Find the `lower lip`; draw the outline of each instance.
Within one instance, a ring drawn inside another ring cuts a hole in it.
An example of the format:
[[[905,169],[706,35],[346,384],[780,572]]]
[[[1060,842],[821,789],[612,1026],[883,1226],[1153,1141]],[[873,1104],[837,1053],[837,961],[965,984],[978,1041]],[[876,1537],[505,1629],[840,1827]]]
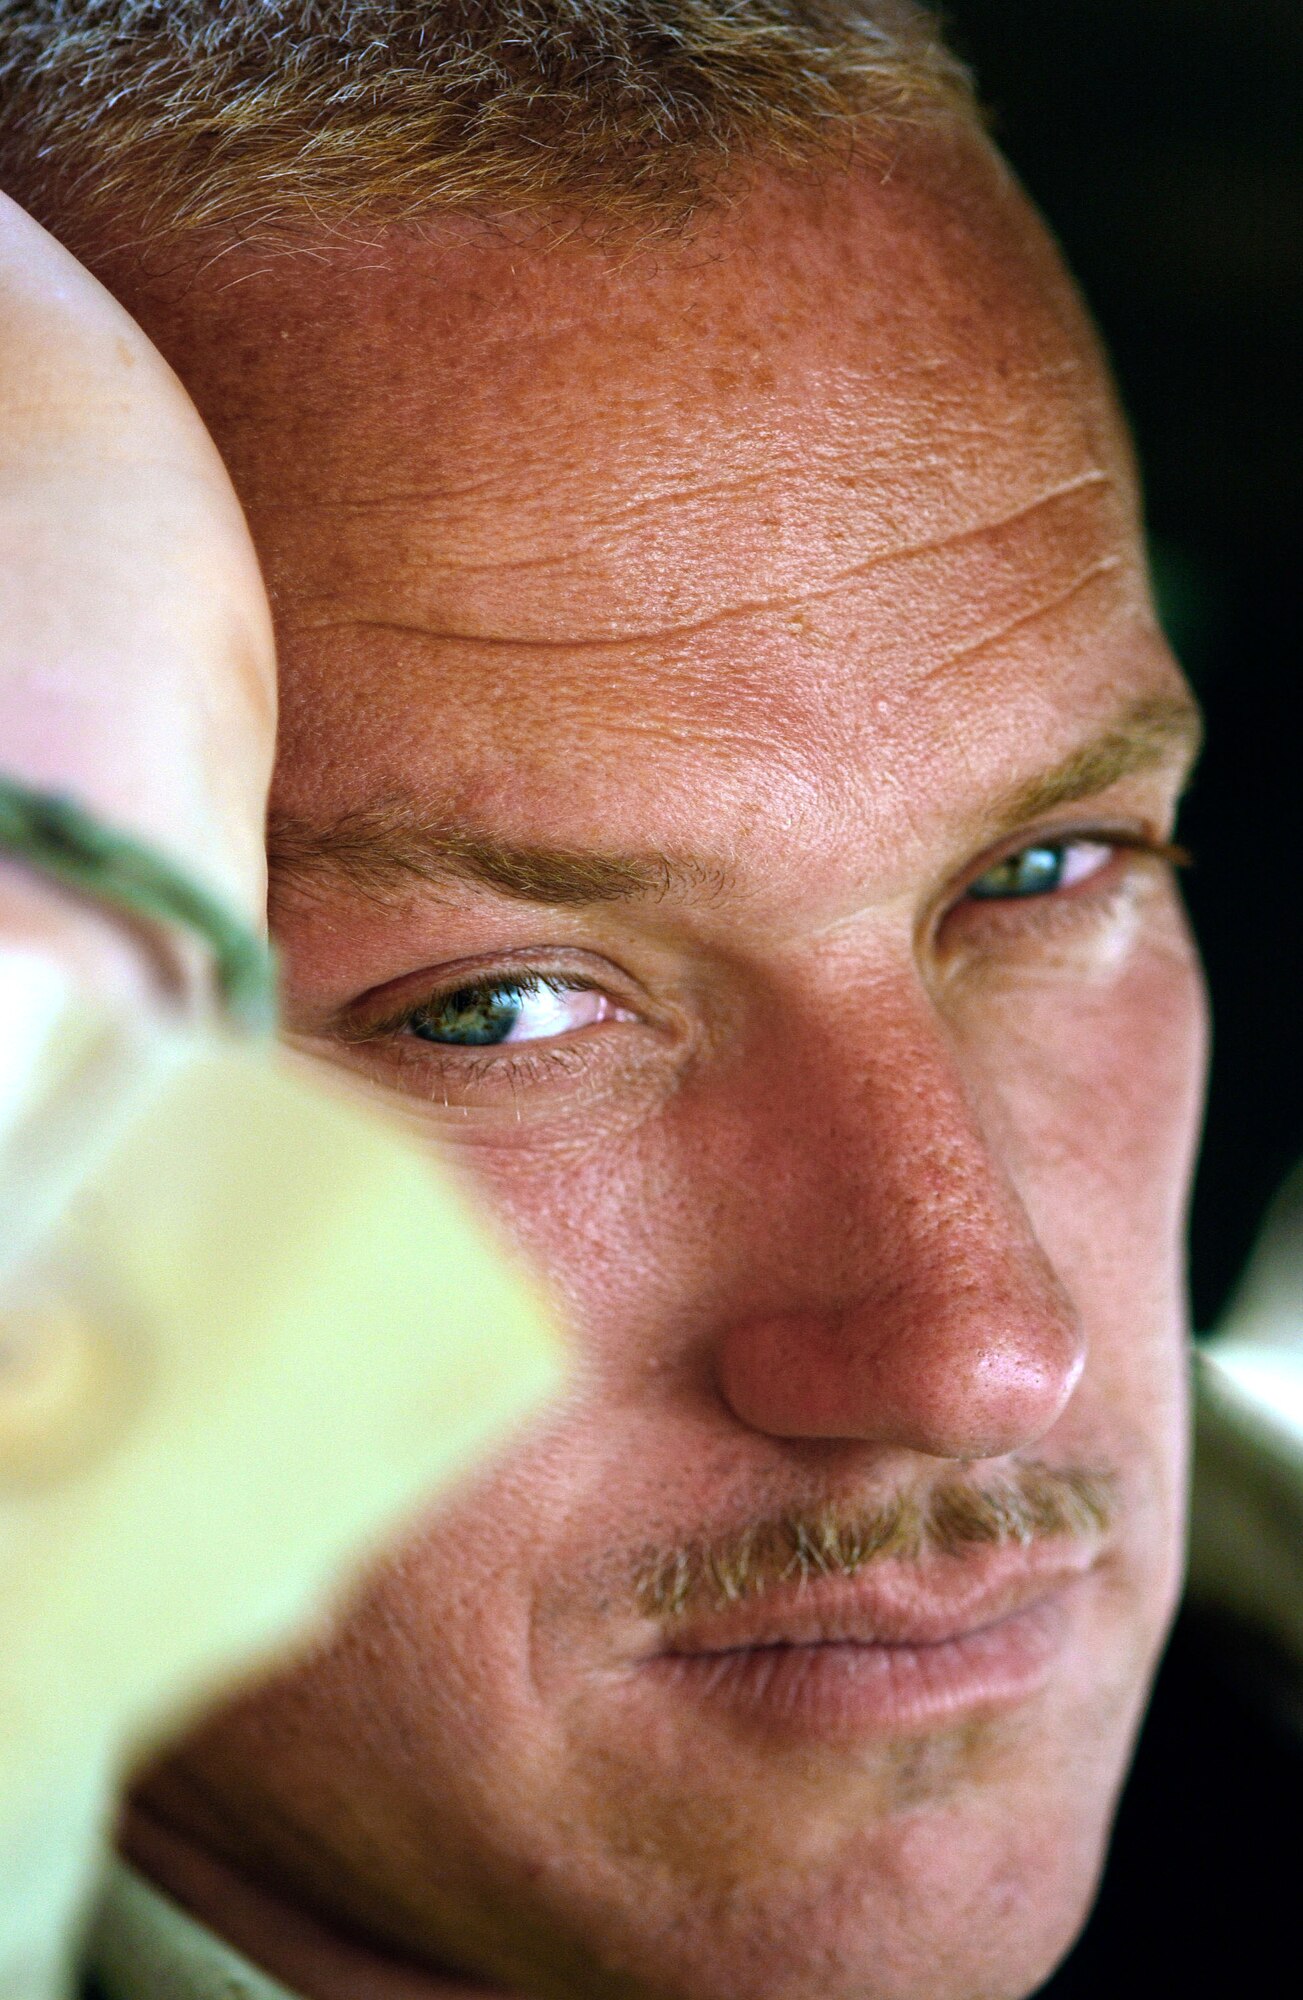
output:
[[[1081,1580],[1074,1579],[1014,1614],[983,1627],[931,1644],[839,1641],[815,1644],[765,1645],[711,1653],[659,1655],[647,1665],[680,1693],[776,1732],[839,1741],[924,1733],[945,1728],[977,1713],[1003,1711],[1029,1699],[1043,1688],[1070,1641]]]

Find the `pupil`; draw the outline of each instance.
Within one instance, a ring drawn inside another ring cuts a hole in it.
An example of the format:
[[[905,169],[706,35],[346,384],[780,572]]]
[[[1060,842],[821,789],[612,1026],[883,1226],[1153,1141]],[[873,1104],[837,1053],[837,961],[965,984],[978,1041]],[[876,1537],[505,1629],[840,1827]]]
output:
[[[979,899],[1026,897],[1052,892],[1059,884],[1063,866],[1063,850],[1052,845],[1026,849],[995,866],[973,884],[969,893]]]
[[[522,997],[518,989],[510,987],[480,988],[471,987],[449,994],[433,1009],[413,1017],[410,1030],[419,1038],[432,1042],[470,1046],[489,1046],[505,1041],[518,1021],[522,1010]]]

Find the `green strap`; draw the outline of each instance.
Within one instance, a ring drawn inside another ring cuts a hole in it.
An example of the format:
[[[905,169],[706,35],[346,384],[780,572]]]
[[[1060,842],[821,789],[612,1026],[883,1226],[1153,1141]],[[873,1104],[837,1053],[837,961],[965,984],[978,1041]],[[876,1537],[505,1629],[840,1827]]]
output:
[[[86,1948],[94,1980],[86,2000],[182,2000],[297,2000],[288,1988],[259,1970],[115,1856],[109,1864],[105,1888],[90,1927]]]
[[[256,1034],[272,1033],[277,1019],[276,961],[268,944],[215,898],[162,855],[96,819],[68,797],[34,790],[0,775],[0,850],[34,866],[87,896],[142,917],[195,932],[210,948],[215,962],[216,982],[229,1018],[239,1029]]]

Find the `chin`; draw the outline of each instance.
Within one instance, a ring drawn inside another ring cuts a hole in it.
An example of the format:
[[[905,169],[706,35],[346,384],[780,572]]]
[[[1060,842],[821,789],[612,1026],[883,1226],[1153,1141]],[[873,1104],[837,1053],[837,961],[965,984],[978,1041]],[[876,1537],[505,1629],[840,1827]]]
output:
[[[1144,1692],[1116,1666],[1110,1687],[1094,1682],[1086,1698],[1043,1702],[1037,1712],[971,1719],[961,1728],[876,1747],[871,1760],[821,1745],[809,1751],[804,1773],[769,1771],[769,1785],[738,1783],[731,1814],[716,1795],[713,1840],[703,1837],[682,1794],[678,1854],[667,1840],[660,1850],[668,1879],[658,1893],[651,1870],[642,1870],[642,1895],[620,1894],[604,1908],[572,1904],[558,1927],[585,1943],[588,1964],[619,1972],[613,1985],[596,1975],[585,1994],[647,2000],[1021,2000],[1037,1991],[1075,1943],[1093,1903]]]
[[[1051,1975],[1079,1937],[1095,1898],[1108,1830],[1107,1814],[1096,1825],[1066,1835],[1047,1869],[1042,1855],[1034,1873],[1021,1874],[1013,1857],[1008,1866],[981,1866],[974,1879],[961,1863],[945,1874],[912,1881],[908,1895],[892,1894],[880,1876],[857,1880],[850,1873],[807,1888],[780,1878],[739,1901],[734,1890],[723,1900],[678,1934],[677,1964],[661,1962],[649,1975],[639,1969],[626,1984],[594,1983],[592,1996],[627,1995],[629,2000],[846,2000],[1028,2000]]]

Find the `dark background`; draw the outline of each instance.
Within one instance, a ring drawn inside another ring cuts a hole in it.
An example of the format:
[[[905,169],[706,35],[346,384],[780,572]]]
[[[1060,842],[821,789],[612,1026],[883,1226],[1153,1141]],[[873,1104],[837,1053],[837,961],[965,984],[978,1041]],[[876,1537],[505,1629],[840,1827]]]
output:
[[[1145,467],[1155,573],[1166,624],[1208,712],[1210,746],[1182,823],[1197,860],[1186,886],[1212,989],[1216,1035],[1210,1106],[1191,1229],[1195,1326],[1214,1327],[1275,1187],[1303,1151],[1303,768],[1299,767],[1296,694],[1303,513],[1303,408],[1296,384],[1303,353],[1303,0],[946,0],[953,41],[975,68],[1000,141],[1064,243],[1110,345]],[[1218,1634],[1187,1609],[1167,1654],[1121,1810],[1100,1900],[1085,1934],[1040,2000],[1217,2000],[1282,1991],[1295,1982],[1302,1762],[1297,1731],[1269,1725],[1253,1646],[1244,1632]]]
[[[1210,976],[1217,1036],[1206,1140],[1194,1208],[1192,1255],[1196,1327],[1212,1327],[1246,1254],[1267,1199],[1303,1149],[1303,772],[1297,756],[1296,697],[1303,506],[1303,414],[1297,384],[1303,353],[1303,0],[947,0],[951,41],[974,67],[999,140],[1055,228],[1092,304],[1112,353],[1145,466],[1155,570],[1167,625],[1209,714],[1209,747],[1182,825],[1197,860],[1186,889]]]

